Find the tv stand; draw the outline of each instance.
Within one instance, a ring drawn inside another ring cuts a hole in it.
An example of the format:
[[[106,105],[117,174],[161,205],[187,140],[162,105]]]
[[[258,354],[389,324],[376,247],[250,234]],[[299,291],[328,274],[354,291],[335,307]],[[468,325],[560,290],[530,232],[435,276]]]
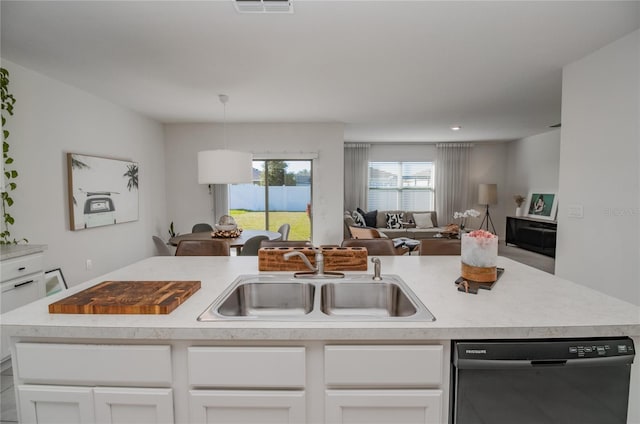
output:
[[[525,217],[514,217],[508,216],[506,226],[506,244],[511,244],[527,250],[543,254],[555,258],[557,226],[557,222]]]

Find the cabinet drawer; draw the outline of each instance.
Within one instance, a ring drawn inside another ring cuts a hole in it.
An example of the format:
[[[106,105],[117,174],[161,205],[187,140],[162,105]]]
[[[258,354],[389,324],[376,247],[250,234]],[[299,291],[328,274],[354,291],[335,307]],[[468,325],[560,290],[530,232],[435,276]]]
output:
[[[36,274],[1,283],[0,313],[5,313],[36,300],[41,297],[41,274]]]
[[[17,343],[16,348],[17,360],[14,366],[19,377],[26,383],[85,384],[94,385],[125,385],[169,386],[172,380],[171,354],[170,346],[122,345],[53,344],[41,343]]]
[[[42,271],[43,269],[44,258],[42,254],[34,254],[12,259],[4,260],[0,263],[1,273],[1,281],[6,281],[30,274]]]
[[[188,351],[188,362],[189,384],[195,387],[260,388],[303,388],[305,384],[305,347],[190,347]]]
[[[357,387],[397,387],[440,386],[443,381],[443,345],[400,345],[378,346],[362,345],[364,346],[325,346],[325,382],[327,386],[342,387],[346,386]]]

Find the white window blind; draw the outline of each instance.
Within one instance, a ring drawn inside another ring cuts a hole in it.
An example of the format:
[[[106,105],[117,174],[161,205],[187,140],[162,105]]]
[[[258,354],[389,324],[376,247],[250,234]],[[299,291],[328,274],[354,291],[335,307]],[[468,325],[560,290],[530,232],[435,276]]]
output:
[[[409,211],[426,210],[434,210],[433,162],[369,162],[369,181],[368,210],[405,210]]]

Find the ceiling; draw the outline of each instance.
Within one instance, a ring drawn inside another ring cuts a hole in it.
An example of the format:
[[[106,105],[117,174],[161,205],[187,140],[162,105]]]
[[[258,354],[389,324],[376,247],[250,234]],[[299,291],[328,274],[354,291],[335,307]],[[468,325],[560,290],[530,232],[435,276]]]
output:
[[[222,122],[224,113],[217,94],[228,94],[227,122],[344,122],[346,140],[380,142],[489,141],[514,139],[550,130],[549,126],[560,122],[562,67],[640,28],[640,1],[589,1],[390,1],[294,0],[293,14],[239,14],[231,1],[82,1],[1,1],[1,53],[4,58],[165,123]],[[462,131],[450,131],[452,125],[462,125]]]

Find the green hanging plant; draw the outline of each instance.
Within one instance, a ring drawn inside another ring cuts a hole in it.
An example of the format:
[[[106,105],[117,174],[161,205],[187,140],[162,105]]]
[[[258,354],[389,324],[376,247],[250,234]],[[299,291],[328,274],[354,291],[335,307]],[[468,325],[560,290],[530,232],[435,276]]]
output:
[[[10,133],[5,128],[8,116],[13,116],[13,110],[16,99],[9,91],[9,73],[5,68],[0,68],[0,84],[1,116],[3,140],[4,185],[1,188],[2,210],[2,214],[0,238],[0,245],[15,244],[20,242],[14,238],[12,240],[9,227],[16,222],[9,212],[9,208],[15,203],[10,194],[17,188],[16,180],[18,176],[18,172],[14,167],[14,160],[9,154],[10,146],[8,140]],[[26,238],[19,241],[27,242]]]

